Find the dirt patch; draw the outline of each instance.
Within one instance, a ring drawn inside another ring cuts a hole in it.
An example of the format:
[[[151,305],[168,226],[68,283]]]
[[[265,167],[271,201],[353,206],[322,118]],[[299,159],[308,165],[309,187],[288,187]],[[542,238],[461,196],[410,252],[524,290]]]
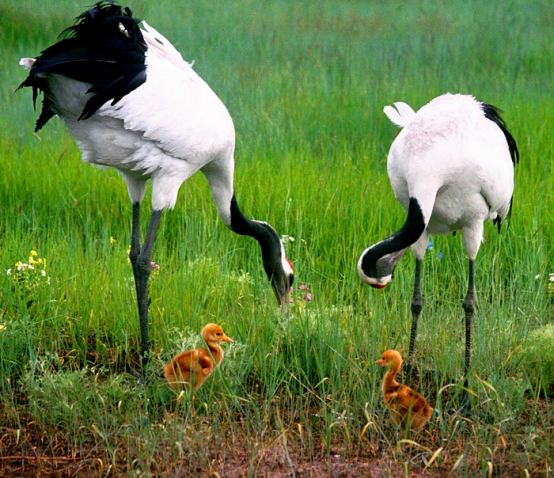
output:
[[[182,442],[178,451],[169,437],[173,433],[161,434],[155,450],[147,449],[152,462],[141,461],[140,440],[134,433],[116,445],[109,441],[108,449],[92,436],[87,440],[79,439],[71,443],[72,437],[55,430],[45,430],[35,423],[29,422],[19,429],[0,428],[0,477],[38,477],[42,476],[85,477],[142,475],[240,478],[245,477],[398,477],[438,477],[450,475],[455,471],[472,476],[482,475],[484,469],[498,476],[545,475],[552,466],[550,457],[554,456],[554,444],[548,439],[553,429],[551,404],[545,400],[529,400],[528,409],[538,408],[545,421],[539,426],[529,424],[530,415],[523,413],[519,418],[518,428],[507,435],[496,425],[478,424],[489,429],[486,443],[474,443],[475,437],[471,432],[473,424],[467,420],[465,431],[456,433],[453,441],[446,441],[438,426],[431,427],[412,437],[402,438],[388,418],[378,425],[383,432],[378,435],[359,434],[356,439],[347,440],[340,433],[329,438],[324,429],[314,429],[309,439],[294,424],[280,432],[269,428],[258,435],[234,422],[232,431],[217,434],[200,417],[198,422],[188,423]],[[178,419],[169,416],[166,423],[154,424],[150,427],[182,426]],[[351,429],[347,433],[358,433]]]

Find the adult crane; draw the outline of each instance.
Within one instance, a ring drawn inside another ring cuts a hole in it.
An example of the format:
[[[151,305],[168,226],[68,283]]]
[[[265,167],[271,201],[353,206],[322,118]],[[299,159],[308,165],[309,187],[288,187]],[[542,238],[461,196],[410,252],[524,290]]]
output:
[[[44,94],[42,109],[36,124],[36,131],[40,130],[52,116],[58,115],[67,126],[77,142],[85,162],[117,169],[125,181],[132,204],[132,227],[130,257],[135,281],[141,333],[141,353],[143,369],[148,362],[148,284],[151,271],[151,255],[162,211],[174,207],[180,185],[199,170],[208,180],[214,202],[225,225],[235,233],[252,237],[260,243],[264,268],[280,305],[285,308],[293,278],[293,267],[275,230],[267,223],[246,218],[238,207],[233,185],[235,134],[233,122],[223,103],[166,38],[146,23],[133,18],[131,10],[107,1],[100,1],[77,18],[74,24],[62,32],[62,39],[42,52],[38,57],[21,59],[21,63],[30,73],[20,87],[32,87],[34,103],[40,91]],[[152,180],[152,214],[144,240],[141,246],[140,211],[148,180]]]
[[[415,257],[415,277],[411,310],[413,315],[409,349],[409,371],[412,365],[419,316],[422,309],[421,278],[422,260],[426,251],[430,234],[446,234],[461,230],[469,262],[468,290],[464,300],[466,338],[465,351],[465,387],[462,397],[462,408],[469,408],[467,389],[470,362],[472,321],[476,302],[474,281],[475,273],[475,260],[483,238],[484,222],[492,220],[499,227],[511,208],[514,185],[514,166],[519,160],[519,152],[515,141],[496,107],[477,101],[473,96],[446,94],[434,99],[416,113],[406,103],[395,103],[396,109],[390,106],[385,107],[384,112],[393,123],[402,128],[390,148],[387,164],[389,178],[396,198],[407,212],[407,218],[403,226],[396,233],[364,250],[358,262],[358,271],[361,279],[375,288],[383,288],[392,280],[395,267],[410,245]]]

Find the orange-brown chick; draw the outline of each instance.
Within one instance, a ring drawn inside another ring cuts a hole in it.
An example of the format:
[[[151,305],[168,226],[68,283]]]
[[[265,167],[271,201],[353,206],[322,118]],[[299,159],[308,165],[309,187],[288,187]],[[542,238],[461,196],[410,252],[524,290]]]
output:
[[[233,342],[233,340],[225,335],[221,327],[215,324],[207,324],[200,333],[209,349],[199,348],[183,352],[174,357],[170,363],[165,366],[164,373],[171,386],[175,388],[183,387],[186,385],[192,385],[194,389],[199,388],[206,379],[211,375],[215,368],[215,364],[220,365],[223,359],[224,354],[223,350],[219,344],[221,342]]]
[[[428,404],[424,397],[409,387],[399,383],[395,379],[402,365],[402,358],[399,352],[395,350],[388,350],[374,363],[385,367],[390,365],[390,369],[385,376],[383,381],[382,390],[383,397],[391,413],[391,416],[396,423],[404,428],[408,428],[415,430],[422,428],[431,416],[433,410]]]

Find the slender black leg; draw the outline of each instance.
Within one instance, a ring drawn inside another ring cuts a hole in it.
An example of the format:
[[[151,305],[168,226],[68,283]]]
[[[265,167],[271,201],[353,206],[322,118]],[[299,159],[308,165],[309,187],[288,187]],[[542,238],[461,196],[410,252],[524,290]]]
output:
[[[138,257],[140,253],[140,203],[133,203],[132,235],[131,236],[131,246],[129,254],[129,258],[132,265],[133,273],[135,280],[136,288],[138,283],[137,278],[137,263]],[[137,292],[138,295],[138,289]]]
[[[422,260],[416,258],[416,263],[414,283],[414,291],[411,305],[412,317],[412,323],[410,339],[407,369],[407,381],[410,382],[412,371],[416,337],[417,333],[417,326],[420,313],[422,309],[421,277],[422,265]]]
[[[140,204],[136,202],[133,206],[133,216],[130,259],[132,266],[135,280],[141,336],[141,350],[142,366],[144,370],[148,363],[149,357],[148,316],[148,284],[151,271],[151,256],[162,211],[161,210],[153,211],[148,229],[142,247],[140,247]]]
[[[475,268],[475,260],[469,260],[469,271],[468,290],[465,298],[463,302],[463,308],[465,312],[466,339],[465,356],[464,390],[462,396],[461,410],[465,412],[470,409],[469,395],[467,391],[469,384],[470,356],[471,352],[471,346],[472,324],[476,302],[474,282]]]

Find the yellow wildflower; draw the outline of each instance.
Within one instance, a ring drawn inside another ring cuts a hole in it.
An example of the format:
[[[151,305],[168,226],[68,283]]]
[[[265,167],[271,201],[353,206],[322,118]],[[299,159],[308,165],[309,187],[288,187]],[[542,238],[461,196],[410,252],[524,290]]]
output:
[[[30,253],[32,257],[33,255],[33,257],[38,255],[38,254],[35,250],[31,250]]]
[[[110,239],[110,244],[113,244],[117,242],[117,240],[111,236]]]

